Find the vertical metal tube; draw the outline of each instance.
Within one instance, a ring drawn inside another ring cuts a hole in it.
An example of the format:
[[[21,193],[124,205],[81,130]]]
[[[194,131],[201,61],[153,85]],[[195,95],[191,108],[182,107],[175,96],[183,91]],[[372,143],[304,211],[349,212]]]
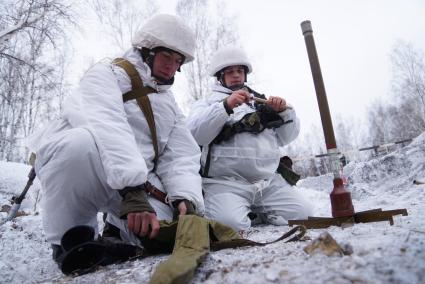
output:
[[[312,26],[310,21],[305,21],[300,24],[304,36],[311,69],[316,93],[320,113],[327,151],[329,155],[329,161],[331,169],[334,175],[334,188],[330,195],[333,217],[342,217],[354,215],[354,208],[352,204],[351,193],[345,190],[340,173],[341,168],[339,158],[331,117],[321,70],[315,44],[313,34]]]
[[[310,21],[305,21],[301,23],[301,26],[305,41],[308,55],[313,78],[317,99],[318,104],[325,138],[326,147],[328,150],[337,148],[332,122],[327,99],[326,93],[319,61],[316,49],[311,23]]]

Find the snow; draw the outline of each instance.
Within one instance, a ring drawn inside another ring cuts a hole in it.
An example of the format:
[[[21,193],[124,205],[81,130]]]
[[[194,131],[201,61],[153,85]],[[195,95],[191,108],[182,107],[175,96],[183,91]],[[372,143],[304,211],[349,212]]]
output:
[[[365,162],[351,162],[343,169],[348,181],[347,189],[351,191],[353,202],[356,212],[379,208],[386,210],[407,208],[409,216],[395,216],[393,227],[387,222],[359,224],[346,228],[334,227],[323,229],[309,229],[307,233],[308,241],[289,243],[280,242],[263,247],[229,249],[210,253],[204,260],[198,269],[192,283],[390,283],[425,283],[425,219],[423,215],[425,208],[425,184],[414,184],[412,180],[425,181],[425,132],[407,146],[385,156]],[[44,239],[40,210],[40,184],[36,180],[20,208],[29,215],[19,217],[0,226],[0,283],[147,283],[157,264],[166,259],[166,255],[156,256],[101,268],[96,272],[76,277],[63,276],[52,259],[49,245]],[[315,205],[315,216],[330,216],[329,194],[332,189],[332,174],[318,177],[311,177],[300,181],[296,189],[306,195]],[[15,194],[19,194],[25,185],[29,167],[21,164],[0,162],[0,206],[9,204],[9,199]],[[302,249],[324,232],[328,232],[340,245],[350,245],[354,252],[350,255],[328,257],[321,253],[309,255]],[[259,225],[247,232],[247,237],[257,241],[269,241],[277,238],[289,229],[285,226]],[[0,211],[0,220],[8,215]]]

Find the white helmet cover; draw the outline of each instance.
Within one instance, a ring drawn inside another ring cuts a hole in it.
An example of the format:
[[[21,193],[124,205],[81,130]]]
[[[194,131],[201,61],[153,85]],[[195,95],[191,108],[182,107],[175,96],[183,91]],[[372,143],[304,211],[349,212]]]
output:
[[[195,46],[195,36],[191,29],[179,19],[175,16],[166,14],[157,14],[148,20],[138,32],[137,32],[132,41],[133,46],[140,49],[143,47],[150,49],[161,46],[168,48],[180,53],[185,56],[185,63],[191,62],[194,58]]]
[[[252,67],[246,55],[245,51],[241,48],[231,46],[227,46],[218,50],[212,57],[210,64],[210,73],[209,71],[210,76],[215,76],[215,74],[224,68],[231,66],[239,65],[246,66],[248,70],[248,74],[252,72]]]

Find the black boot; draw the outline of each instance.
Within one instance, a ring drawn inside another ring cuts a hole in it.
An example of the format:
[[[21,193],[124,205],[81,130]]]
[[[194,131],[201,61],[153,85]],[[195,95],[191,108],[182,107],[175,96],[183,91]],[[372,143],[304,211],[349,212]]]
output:
[[[117,242],[113,242],[110,240],[99,238],[98,240],[94,240],[95,232],[92,227],[83,225],[74,227],[67,231],[62,238],[61,242],[61,246],[56,245],[52,245],[53,251],[53,258],[58,264],[63,273],[67,275],[72,274],[80,275],[94,271],[97,267],[125,261],[137,257],[142,256],[143,252],[142,248],[125,243],[121,241]]]
[[[119,240],[121,240],[120,231],[120,229],[112,224],[106,221],[104,221],[105,223],[102,234],[102,238],[104,239],[107,238],[113,238]]]

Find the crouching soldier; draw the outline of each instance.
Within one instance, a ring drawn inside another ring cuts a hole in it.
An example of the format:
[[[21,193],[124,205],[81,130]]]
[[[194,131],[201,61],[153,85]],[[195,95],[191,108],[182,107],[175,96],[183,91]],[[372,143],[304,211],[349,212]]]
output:
[[[289,106],[283,98],[270,96],[268,99],[244,85],[252,68],[248,59],[242,49],[230,47],[220,48],[212,58],[210,75],[216,77],[212,95],[204,100],[195,103],[186,123],[198,144],[202,146],[201,158],[206,217],[216,220],[237,230],[246,230],[252,225],[248,215],[259,214],[265,222],[277,225],[285,225],[289,219],[302,219],[311,214],[311,206],[276,170],[279,164],[280,154],[279,148],[293,141],[299,133],[299,121],[293,108]]]
[[[140,245],[140,238],[154,238],[159,230],[159,220],[172,220],[174,215],[203,214],[204,208],[199,171],[200,150],[197,144],[183,122],[184,118],[170,90],[175,74],[183,64],[193,60],[195,41],[192,31],[175,16],[161,14],[149,19],[133,40],[133,47],[121,57],[111,62],[97,63],[85,73],[77,89],[65,102],[61,120],[54,122],[33,140],[33,147],[37,155],[35,170],[42,184],[43,198],[42,218],[46,238],[52,245],[55,259],[61,266],[69,252],[82,245],[85,250],[73,257],[81,261],[93,254],[105,254],[105,243],[97,240],[98,231],[97,212],[107,212],[107,227],[118,233],[119,239],[125,244],[130,244],[129,248]],[[69,263],[70,267],[61,268],[67,272],[80,268],[92,267],[90,263],[81,264]],[[112,261],[103,259],[103,264]]]

